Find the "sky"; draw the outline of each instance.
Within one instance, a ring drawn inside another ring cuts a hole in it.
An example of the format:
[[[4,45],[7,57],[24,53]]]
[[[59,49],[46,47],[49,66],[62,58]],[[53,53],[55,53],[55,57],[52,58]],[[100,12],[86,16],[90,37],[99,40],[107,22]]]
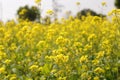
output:
[[[59,4],[63,5],[65,7],[61,7],[60,17],[64,17],[67,10],[68,11],[72,11],[73,16],[74,15],[79,11],[83,9],[89,8],[97,12],[98,13],[106,14],[114,8],[114,0],[57,0]],[[0,0],[0,21],[2,18],[2,21],[6,22],[8,20],[15,19],[16,17],[16,13],[20,6],[30,5],[28,6],[36,5],[34,2],[34,0]],[[45,12],[47,11],[45,10],[52,9],[52,0],[42,0],[41,5],[42,12],[42,16],[45,16],[46,14]],[[106,2],[107,6],[105,7],[104,8],[101,4],[101,2]],[[80,6],[78,6],[77,7],[76,2],[80,2]]]

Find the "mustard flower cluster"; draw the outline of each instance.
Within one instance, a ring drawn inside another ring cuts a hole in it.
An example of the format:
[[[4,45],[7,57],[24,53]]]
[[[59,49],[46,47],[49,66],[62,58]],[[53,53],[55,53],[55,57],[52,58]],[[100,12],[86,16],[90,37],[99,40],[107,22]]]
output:
[[[88,16],[81,19],[82,20],[75,18],[71,18],[67,20],[63,19],[61,23],[56,22],[49,25],[46,25],[34,22],[22,21],[18,23],[16,23],[13,21],[8,22],[4,24],[0,21],[0,80],[117,80],[118,70],[117,62],[119,61],[120,47],[120,15],[115,12],[120,10],[115,10],[117,11],[112,11],[111,15],[112,19],[108,20],[107,18],[103,18],[95,16],[92,16],[88,15]],[[54,13],[52,11],[48,11],[49,15],[50,14]],[[20,14],[24,14],[25,10],[24,11]],[[115,13],[118,17],[114,16]],[[105,5],[105,2],[101,4]]]

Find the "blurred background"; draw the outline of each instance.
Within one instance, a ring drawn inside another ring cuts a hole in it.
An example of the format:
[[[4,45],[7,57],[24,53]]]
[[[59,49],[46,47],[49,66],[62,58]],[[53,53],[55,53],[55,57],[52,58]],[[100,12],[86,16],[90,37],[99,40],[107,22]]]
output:
[[[74,16],[79,12],[84,9],[89,9],[94,11],[99,14],[103,14],[105,15],[114,8],[115,8],[114,5],[114,1],[116,0],[41,0],[41,4],[39,5],[36,4],[34,0],[0,0],[0,20],[4,22],[5,22],[12,19],[16,19],[17,15],[17,10],[21,7],[26,5],[31,6],[37,6],[40,10],[41,17],[45,17],[47,15],[46,12],[46,11],[50,9],[54,9],[54,8],[58,10],[57,13],[57,15],[60,15],[56,17],[60,18],[63,17],[67,17],[68,15],[72,15]],[[106,6],[102,6],[101,4],[102,2],[106,2]]]

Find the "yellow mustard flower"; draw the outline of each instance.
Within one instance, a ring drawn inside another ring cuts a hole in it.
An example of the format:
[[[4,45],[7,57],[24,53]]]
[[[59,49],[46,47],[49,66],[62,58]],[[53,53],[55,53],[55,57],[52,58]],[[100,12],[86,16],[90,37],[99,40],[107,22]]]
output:
[[[9,64],[11,61],[12,60],[6,59],[5,62],[7,64]]]
[[[35,0],[35,3],[38,4],[42,1],[40,0]]]
[[[80,2],[76,2],[76,5],[80,5]]]
[[[97,55],[96,59],[97,58],[101,58],[104,57],[105,53],[104,51],[100,51]]]
[[[92,60],[93,65],[98,65],[100,61],[96,59],[94,60]]]
[[[90,41],[96,38],[96,35],[94,34],[92,34],[88,37],[88,41]]]
[[[2,45],[0,45],[0,50],[3,50],[4,48],[4,46]]]
[[[87,77],[87,73],[85,72],[81,74],[81,78],[83,78],[83,79]]]
[[[14,76],[9,79],[11,80],[16,80],[18,79]]]
[[[47,10],[46,12],[47,14],[51,15],[55,12],[52,10]]]
[[[101,2],[102,6],[106,6],[106,2],[102,2],[102,4]]]
[[[104,73],[105,71],[105,70],[99,67],[98,67],[93,71],[96,73]]]
[[[37,65],[33,65],[28,68],[32,71],[33,71],[39,68],[39,66]]]
[[[54,59],[56,63],[63,62],[67,62],[69,59],[69,57],[62,54],[60,54],[56,56],[55,55]]]
[[[19,13],[19,15],[23,15],[28,11],[26,9],[22,9]]]
[[[4,73],[5,71],[5,67],[0,67],[0,74]]]
[[[80,63],[87,62],[88,62],[88,56],[86,55],[82,56],[80,59]]]
[[[5,59],[7,55],[6,54],[6,53],[0,51],[0,60],[4,59],[4,57]]]
[[[58,80],[67,80],[66,77],[59,77]]]
[[[97,76],[93,78],[95,79],[93,80],[100,80],[98,76]]]

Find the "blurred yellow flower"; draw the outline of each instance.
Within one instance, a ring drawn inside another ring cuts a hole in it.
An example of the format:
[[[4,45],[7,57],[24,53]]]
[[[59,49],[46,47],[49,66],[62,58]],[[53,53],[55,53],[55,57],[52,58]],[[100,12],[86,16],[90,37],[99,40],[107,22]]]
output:
[[[12,60],[6,59],[5,62],[7,64],[9,64],[11,61]]]
[[[42,67],[40,67],[39,66],[38,71],[40,71],[44,68]]]
[[[96,35],[94,34],[92,34],[88,37],[88,41],[90,41],[96,38]]]
[[[28,11],[26,9],[22,9],[19,13],[19,15],[23,15]]]
[[[106,2],[102,2],[102,4],[101,2],[102,6],[106,6]]]
[[[120,9],[112,9],[109,13],[108,11],[108,16],[115,15],[120,15]]]
[[[56,56],[55,55],[54,59],[56,63],[63,62],[63,63],[68,61],[69,60],[69,56],[66,56],[62,54],[60,54]]]
[[[30,52],[27,52],[25,56],[28,57],[30,56]]]
[[[35,3],[38,4],[42,1],[40,0],[35,0]]]
[[[88,62],[88,56],[86,55],[82,56],[80,59],[80,63],[87,62]]]
[[[66,77],[59,77],[58,80],[67,80]]]
[[[11,80],[16,80],[18,79],[14,76],[9,79]]]
[[[82,66],[82,70],[87,70],[88,69],[87,65],[82,65],[81,68]]]
[[[52,10],[47,10],[46,12],[47,14],[51,15],[55,12]]]
[[[104,56],[105,52],[104,51],[100,51],[97,55],[96,59],[97,58],[105,57]]]
[[[10,50],[15,50],[17,47],[15,43],[12,43],[10,47]]]
[[[98,67],[93,71],[96,73],[104,73],[105,72],[102,68]]]
[[[32,71],[33,71],[39,68],[38,65],[33,65],[28,68]]]
[[[87,77],[87,73],[85,72],[81,74],[81,76],[83,79]]]
[[[4,57],[5,59],[7,55],[6,54],[6,53],[0,51],[0,60],[4,59]]]
[[[3,50],[4,48],[4,46],[2,45],[0,45],[0,50]]]
[[[44,46],[44,48],[48,46],[47,45],[45,41],[39,41],[36,46],[39,48],[43,48]]]
[[[0,67],[0,74],[4,73],[5,71],[5,67]]]
[[[93,78],[95,79],[93,80],[100,80],[98,76],[97,76]]]
[[[76,5],[80,5],[80,2],[76,2]]]
[[[99,60],[96,59],[91,62],[95,65],[98,65],[99,64]]]

